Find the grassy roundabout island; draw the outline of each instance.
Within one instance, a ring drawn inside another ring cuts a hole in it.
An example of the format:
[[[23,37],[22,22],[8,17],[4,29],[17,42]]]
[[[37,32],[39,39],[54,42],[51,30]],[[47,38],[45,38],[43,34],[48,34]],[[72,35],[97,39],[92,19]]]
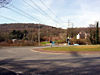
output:
[[[72,46],[60,47],[55,47],[47,48],[43,48],[44,51],[100,51],[100,45],[85,45],[83,46]]]

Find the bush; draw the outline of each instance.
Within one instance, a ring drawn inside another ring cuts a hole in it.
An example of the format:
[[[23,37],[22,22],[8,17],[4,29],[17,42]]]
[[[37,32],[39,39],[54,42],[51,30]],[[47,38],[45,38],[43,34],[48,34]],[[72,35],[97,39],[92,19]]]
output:
[[[72,39],[70,40],[71,44],[75,44],[84,45],[88,44],[86,39]]]
[[[63,40],[57,40],[56,43],[60,44],[61,43],[65,43],[67,41]]]
[[[13,43],[9,40],[10,41],[5,42],[7,41],[4,42],[0,42],[0,46],[37,46],[39,44],[36,42],[27,41],[23,40],[20,40],[14,43]]]
[[[0,42],[0,46],[9,46],[11,45],[6,42]]]
[[[0,42],[5,41],[5,38],[1,36],[0,37]]]
[[[14,46],[36,46],[38,44],[35,42],[33,42],[25,40],[18,40],[17,42],[12,44]]]

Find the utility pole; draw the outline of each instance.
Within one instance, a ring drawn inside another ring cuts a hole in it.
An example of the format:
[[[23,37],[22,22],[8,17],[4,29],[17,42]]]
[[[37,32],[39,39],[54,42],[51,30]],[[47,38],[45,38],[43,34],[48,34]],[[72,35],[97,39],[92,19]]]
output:
[[[69,18],[67,24],[68,22],[68,29],[71,23],[73,29],[74,23],[72,22],[70,22]]]
[[[72,23],[72,28],[74,28],[74,23]]]
[[[74,35],[73,32],[73,31],[74,27],[73,29],[74,23],[72,23],[72,39]]]
[[[40,47],[40,24],[38,24],[38,44]]]
[[[68,26],[67,31],[70,25],[70,20],[68,18],[68,23],[67,21],[68,24]],[[68,37],[69,37],[68,33],[67,36]]]
[[[70,20],[68,18],[68,29],[70,25]]]
[[[67,39],[66,40],[68,45],[70,45],[69,34],[68,33],[68,29],[70,24],[70,20],[68,18],[68,22],[66,23],[68,23],[67,34]]]

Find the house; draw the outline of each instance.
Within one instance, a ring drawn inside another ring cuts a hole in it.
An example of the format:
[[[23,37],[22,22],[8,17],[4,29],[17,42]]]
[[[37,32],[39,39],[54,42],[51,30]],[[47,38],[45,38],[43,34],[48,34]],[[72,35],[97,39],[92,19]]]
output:
[[[85,32],[79,32],[76,37],[76,39],[87,39],[88,34]]]

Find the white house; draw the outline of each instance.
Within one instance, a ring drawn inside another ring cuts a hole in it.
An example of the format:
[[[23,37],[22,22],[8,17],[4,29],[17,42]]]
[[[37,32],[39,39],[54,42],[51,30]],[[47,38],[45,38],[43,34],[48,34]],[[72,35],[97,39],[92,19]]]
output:
[[[86,32],[79,32],[76,37],[76,39],[86,39],[88,35]]]
[[[76,37],[76,39],[80,39],[80,35],[79,33]]]

